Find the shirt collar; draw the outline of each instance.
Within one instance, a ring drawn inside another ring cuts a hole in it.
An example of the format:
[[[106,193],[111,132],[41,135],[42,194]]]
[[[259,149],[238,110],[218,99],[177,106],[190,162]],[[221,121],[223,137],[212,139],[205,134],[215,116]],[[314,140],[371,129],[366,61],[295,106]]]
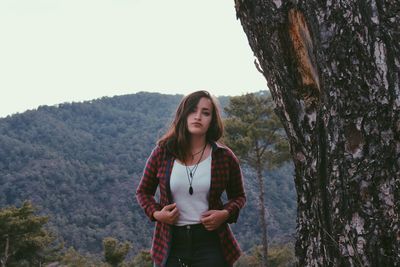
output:
[[[216,150],[220,149],[224,149],[227,148],[223,145],[217,142],[212,142],[214,141],[210,142],[212,148],[214,152],[214,150]]]

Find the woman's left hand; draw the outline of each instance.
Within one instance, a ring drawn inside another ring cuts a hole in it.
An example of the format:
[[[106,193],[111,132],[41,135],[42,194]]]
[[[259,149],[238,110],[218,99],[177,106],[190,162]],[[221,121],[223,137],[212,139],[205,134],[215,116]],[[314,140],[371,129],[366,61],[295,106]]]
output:
[[[229,216],[229,212],[226,210],[210,210],[208,211],[207,211],[202,214],[201,221],[204,226],[208,231],[212,231],[215,230],[223,223],[227,220]]]

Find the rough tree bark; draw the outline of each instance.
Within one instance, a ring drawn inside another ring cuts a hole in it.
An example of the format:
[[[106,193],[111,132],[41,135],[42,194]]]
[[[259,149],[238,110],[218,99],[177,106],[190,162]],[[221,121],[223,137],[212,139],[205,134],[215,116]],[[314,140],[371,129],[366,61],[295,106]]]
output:
[[[298,197],[296,254],[301,266],[400,266],[400,115],[400,0],[327,1],[307,0],[235,0],[236,11],[276,103],[276,111],[283,123],[289,139],[295,167],[295,181]]]

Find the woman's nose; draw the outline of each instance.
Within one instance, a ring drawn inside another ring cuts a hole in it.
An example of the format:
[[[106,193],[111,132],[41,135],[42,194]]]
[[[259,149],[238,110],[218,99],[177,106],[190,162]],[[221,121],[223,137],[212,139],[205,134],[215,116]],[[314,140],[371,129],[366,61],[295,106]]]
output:
[[[195,115],[195,119],[200,120],[201,118],[201,112],[196,112]]]

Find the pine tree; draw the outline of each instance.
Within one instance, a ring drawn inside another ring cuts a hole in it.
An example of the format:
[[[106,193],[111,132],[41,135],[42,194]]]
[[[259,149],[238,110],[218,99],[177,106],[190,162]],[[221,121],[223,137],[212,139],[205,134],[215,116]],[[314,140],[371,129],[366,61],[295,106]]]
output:
[[[51,245],[56,238],[43,227],[48,221],[48,217],[34,215],[35,209],[30,202],[24,202],[20,208],[14,207],[8,207],[0,210],[0,261],[2,267],[9,266],[21,266],[25,264],[36,266],[39,266],[45,262],[48,257],[53,255],[57,251],[57,247],[52,248]]]
[[[267,95],[246,94],[242,96],[232,97],[228,106],[224,109],[228,117],[225,121],[225,133],[224,140],[229,147],[231,147],[241,160],[256,171],[259,190],[258,202],[260,210],[260,217],[262,229],[263,255],[263,266],[267,266],[268,245],[267,234],[267,225],[266,210],[264,198],[265,194],[263,172],[267,169],[272,169],[288,159],[288,149],[287,142],[284,137],[284,131],[277,117],[273,111],[273,103],[271,97]]]
[[[106,237],[103,241],[104,255],[105,261],[112,266],[115,267],[121,266],[131,247],[130,243],[128,242],[120,243],[117,239],[110,237]]]

